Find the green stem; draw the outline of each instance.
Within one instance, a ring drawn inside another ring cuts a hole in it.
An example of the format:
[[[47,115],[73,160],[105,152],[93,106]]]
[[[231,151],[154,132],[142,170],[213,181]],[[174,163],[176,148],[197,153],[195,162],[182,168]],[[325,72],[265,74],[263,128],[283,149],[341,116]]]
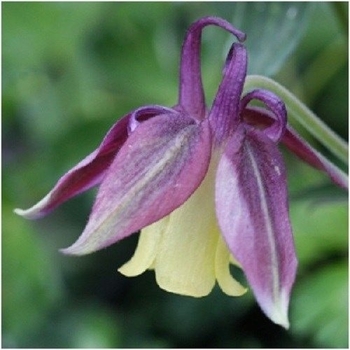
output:
[[[278,83],[271,79],[263,76],[251,75],[246,78],[245,85],[245,92],[256,88],[260,88],[272,91],[282,99],[286,105],[289,118],[296,121],[306,129],[336,156],[346,164],[348,164],[348,144],[335,133],[309,109],[287,89]]]

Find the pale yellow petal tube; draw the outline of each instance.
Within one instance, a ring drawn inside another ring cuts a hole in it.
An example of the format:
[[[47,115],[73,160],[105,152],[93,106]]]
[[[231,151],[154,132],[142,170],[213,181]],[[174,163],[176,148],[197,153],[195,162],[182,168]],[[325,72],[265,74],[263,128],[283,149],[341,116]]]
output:
[[[129,277],[136,276],[144,272],[153,265],[161,239],[162,234],[167,227],[169,220],[169,215],[161,220],[143,229],[140,235],[137,247],[135,252],[132,258],[126,263],[117,270],[124,275]]]
[[[161,242],[155,261],[155,270],[157,282],[161,288],[174,293],[199,297],[209,294],[215,284],[215,257],[217,237],[217,233],[212,229],[216,224],[216,219],[214,209],[214,184],[213,180],[214,176],[214,170],[210,168],[203,182],[193,195],[180,207],[171,214],[169,224],[162,237]]]
[[[201,217],[200,213],[192,210],[194,205],[205,205],[194,195],[187,203],[171,214],[168,229],[164,232],[156,258],[155,263],[156,280],[160,287],[168,291],[179,294],[200,297],[209,294],[215,284],[215,271],[214,267],[217,236],[208,228],[212,219],[210,213],[204,217]]]
[[[247,288],[244,287],[237,281],[231,275],[229,267],[230,259],[234,260],[234,258],[230,257],[230,253],[227,248],[226,244],[220,235],[218,239],[215,264],[216,278],[218,283],[223,292],[230,296],[240,296],[247,292]]]
[[[223,291],[230,296],[239,296],[245,293],[246,289],[242,286],[231,276],[229,268],[230,260],[230,254],[220,234],[215,213],[214,202],[214,192],[215,166],[213,162],[203,182],[193,195],[180,207],[163,219],[143,229],[140,236],[137,248],[133,257],[118,270],[126,276],[136,276],[151,268],[155,270],[157,283],[164,290],[178,294],[199,297],[209,294],[214,286],[216,280]]]

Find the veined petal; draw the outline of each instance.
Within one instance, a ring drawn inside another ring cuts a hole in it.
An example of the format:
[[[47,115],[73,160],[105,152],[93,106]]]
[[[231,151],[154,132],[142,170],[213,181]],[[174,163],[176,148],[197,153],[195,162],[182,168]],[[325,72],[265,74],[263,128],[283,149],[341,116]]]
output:
[[[212,25],[216,25],[226,30],[236,36],[239,41],[244,41],[246,37],[244,33],[233,27],[229,22],[217,17],[204,17],[192,24],[188,31],[183,44],[182,50],[180,70],[180,81],[179,104],[186,112],[199,119],[203,119],[205,115],[205,101],[202,82],[201,73],[200,51],[201,47],[201,33],[205,26]]]
[[[342,187],[348,189],[348,175],[332,163],[319,152],[312,147],[308,142],[301,138],[295,130],[291,126],[287,125],[287,128],[282,139],[282,143],[301,159],[313,167],[326,173],[333,181],[333,182]],[[254,125],[260,125],[264,127],[273,123],[274,117],[267,111],[263,109],[255,107],[246,107],[243,113],[245,121]]]
[[[208,121],[198,124],[191,118],[181,114],[174,113],[157,116],[140,124],[125,143],[109,168],[99,189],[88,224],[77,242],[62,252],[70,254],[82,255],[92,252],[112,244],[123,238],[160,219],[168,214],[187,200],[200,184],[206,173],[209,165],[211,149],[211,137]]]
[[[224,71],[224,75],[213,103],[213,105],[209,113],[209,120],[210,120],[213,132],[213,137],[218,144],[221,144],[237,127],[240,121],[239,116],[240,100],[246,75],[247,65],[247,51],[243,45],[235,43],[232,46],[228,56]]]
[[[70,170],[66,174],[62,176],[52,190],[40,201],[35,205],[27,210],[15,209],[15,213],[30,219],[35,219],[44,216],[69,199],[87,190],[101,182],[106,171],[112,162],[116,154],[122,146],[130,133],[132,133],[141,122],[160,114],[170,113],[172,109],[156,105],[150,105],[138,109],[125,116],[113,125],[107,133],[99,147]]]
[[[295,254],[292,233],[289,219],[285,170],[282,159],[275,143],[270,140],[262,131],[254,130],[245,131],[242,126],[231,138],[219,163],[216,182],[216,210],[219,224],[226,242],[235,258],[240,263],[259,304],[264,312],[276,323],[288,328],[288,308],[290,292],[295,278],[297,262]]]
[[[30,219],[34,219],[39,218],[47,214],[64,202],[77,195],[100,183],[106,171],[112,162],[116,154],[127,138],[128,134],[127,130],[130,116],[130,114],[125,116],[113,125],[107,133],[99,147],[70,170],[66,174],[62,176],[52,190],[40,201],[35,205],[27,210],[15,209],[15,213]]]

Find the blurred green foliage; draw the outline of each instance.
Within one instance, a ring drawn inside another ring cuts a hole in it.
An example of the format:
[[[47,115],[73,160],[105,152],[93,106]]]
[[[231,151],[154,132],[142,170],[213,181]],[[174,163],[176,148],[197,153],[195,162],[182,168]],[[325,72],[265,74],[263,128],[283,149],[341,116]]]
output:
[[[82,258],[63,257],[57,249],[70,245],[82,231],[93,200],[94,190],[82,195],[64,205],[50,216],[39,221],[27,222],[11,213],[14,207],[27,207],[43,196],[63,173],[94,148],[114,121],[133,109],[146,104],[175,105],[178,80],[177,74],[181,43],[188,25],[203,15],[217,15],[225,18],[248,33],[247,45],[250,53],[250,72],[272,76],[295,93],[343,137],[347,138],[348,79],[347,64],[347,3],[170,3],[131,3],[3,2],[2,6],[3,166],[3,218],[2,263],[3,347],[243,347],[347,347],[348,335],[347,311],[348,301],[347,242],[348,218],[346,195],[330,183],[328,179],[286,153],[291,199],[291,213],[300,265],[295,289],[291,303],[291,328],[288,332],[274,325],[261,314],[250,293],[242,298],[229,298],[216,288],[207,298],[197,299],[169,294],[157,288],[152,271],[134,279],[127,279],[117,273],[116,269],[132,255],[138,237],[132,237],[105,250]],[[203,73],[209,102],[216,90],[228,42],[228,35],[214,28],[207,28],[203,37]]]

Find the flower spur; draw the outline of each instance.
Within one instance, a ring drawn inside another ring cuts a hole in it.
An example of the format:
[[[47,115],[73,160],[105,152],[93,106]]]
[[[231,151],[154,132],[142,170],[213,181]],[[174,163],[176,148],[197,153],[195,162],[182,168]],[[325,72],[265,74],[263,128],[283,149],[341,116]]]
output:
[[[245,41],[245,35],[222,18],[205,17],[192,24],[185,38],[181,54],[179,101],[173,108],[154,105],[139,108],[126,115],[112,126],[98,148],[63,176],[48,195],[29,210],[16,209],[16,213],[28,218],[37,218],[47,214],[65,201],[95,185],[100,185],[86,228],[78,240],[63,253],[81,255],[97,251],[141,230],[138,246],[132,259],[118,270],[126,275],[133,276],[154,268],[157,282],[163,289],[184,295],[203,296],[210,292],[216,281],[224,292],[233,296],[242,295],[246,290],[230,275],[229,264],[233,263],[241,267],[261,308],[273,322],[288,328],[288,305],[297,265],[289,216],[285,167],[277,145],[280,141],[309,164],[325,172],[340,186],[347,187],[347,177],[297,135],[287,124],[286,108],[280,98],[265,90],[253,90],[242,97],[247,65],[247,52],[242,43],[234,43],[230,50],[224,67],[222,80],[211,108],[206,108],[200,69],[201,34],[204,27],[215,24],[237,37],[240,42]],[[266,107],[249,107],[250,100],[260,100]]]

